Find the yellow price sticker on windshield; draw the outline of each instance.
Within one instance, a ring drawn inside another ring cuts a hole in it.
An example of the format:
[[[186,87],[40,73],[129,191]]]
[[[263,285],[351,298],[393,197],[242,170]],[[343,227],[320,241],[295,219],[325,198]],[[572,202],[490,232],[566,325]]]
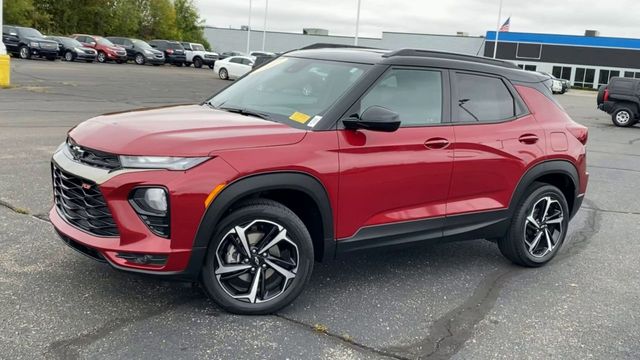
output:
[[[309,115],[302,113],[298,112],[294,112],[289,118],[291,120],[295,121],[299,123],[305,124],[311,118]]]

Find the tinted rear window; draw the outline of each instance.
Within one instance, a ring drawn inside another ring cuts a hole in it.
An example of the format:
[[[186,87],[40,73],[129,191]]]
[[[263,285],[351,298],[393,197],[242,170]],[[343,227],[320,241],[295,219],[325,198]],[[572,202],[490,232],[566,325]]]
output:
[[[455,101],[453,105],[455,108],[453,122],[488,122],[505,120],[515,117],[516,113],[516,108],[514,99],[508,88],[502,79],[495,77],[463,73],[456,73],[455,77],[456,97]]]

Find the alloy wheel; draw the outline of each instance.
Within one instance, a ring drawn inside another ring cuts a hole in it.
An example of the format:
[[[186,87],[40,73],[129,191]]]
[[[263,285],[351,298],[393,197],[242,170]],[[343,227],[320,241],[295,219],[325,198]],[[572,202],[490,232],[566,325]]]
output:
[[[20,50],[20,57],[23,59],[28,59],[29,57],[29,49],[26,47],[22,47]]]
[[[214,270],[215,276],[222,289],[231,297],[237,300],[253,304],[262,303],[273,300],[285,292],[296,277],[300,255],[297,246],[289,237],[287,230],[281,225],[272,221],[258,219],[242,226],[236,226],[227,232],[216,248]]]
[[[71,61],[73,60],[73,54],[69,51],[68,50],[65,54],[65,60],[70,62]]]
[[[143,65],[145,61],[143,56],[142,54],[138,54],[137,56],[136,54],[135,60],[136,64],[141,65]]]
[[[104,63],[106,61],[106,57],[105,53],[101,52],[99,52],[97,57],[99,62]]]
[[[564,215],[562,206],[558,200],[549,195],[542,198],[535,202],[530,213],[525,221],[524,230],[524,239],[527,251],[532,257],[541,258],[546,256],[554,251],[559,242],[562,238],[564,229],[563,228]]]

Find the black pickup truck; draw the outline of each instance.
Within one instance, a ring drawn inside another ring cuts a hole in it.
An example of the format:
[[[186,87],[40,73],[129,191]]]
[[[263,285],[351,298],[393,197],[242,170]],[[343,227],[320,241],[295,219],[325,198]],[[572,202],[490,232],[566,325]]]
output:
[[[612,77],[607,85],[604,85],[599,88],[597,99],[597,105],[599,109],[611,115],[613,124],[620,127],[629,127],[634,125],[638,120],[640,116],[640,79],[617,77]]]

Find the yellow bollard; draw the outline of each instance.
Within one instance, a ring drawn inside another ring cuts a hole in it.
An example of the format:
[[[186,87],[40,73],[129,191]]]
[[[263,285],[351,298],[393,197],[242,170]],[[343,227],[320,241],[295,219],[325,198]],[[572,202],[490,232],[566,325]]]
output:
[[[0,88],[6,88],[10,86],[10,56],[8,55],[0,55]]]

